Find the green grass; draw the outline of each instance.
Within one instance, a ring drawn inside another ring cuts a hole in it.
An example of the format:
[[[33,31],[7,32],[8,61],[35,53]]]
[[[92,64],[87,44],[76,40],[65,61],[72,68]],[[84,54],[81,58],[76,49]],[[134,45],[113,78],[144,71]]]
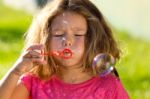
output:
[[[13,64],[16,60],[19,55],[20,54],[23,47],[23,35],[27,30],[31,22],[32,18],[32,16],[22,11],[17,10],[13,10],[8,7],[4,6],[0,0],[0,13],[1,11],[0,18],[0,72],[0,78],[4,75]]]
[[[120,32],[118,36],[117,34],[118,39],[122,40],[121,41],[120,45],[123,51],[123,55],[122,59],[118,62],[117,67],[118,70],[122,80],[126,87],[129,93],[132,98],[133,99],[149,99],[150,97],[150,77],[150,71],[149,73],[150,68],[149,64],[150,56],[150,42],[149,42],[139,39],[132,37],[126,34],[128,33]]]
[[[5,6],[1,3],[1,0],[0,3],[0,13],[1,11],[0,18],[0,40],[5,42],[9,42],[14,41],[19,39],[23,39],[21,38],[23,33],[26,31],[29,26],[29,25],[31,22],[32,17],[24,12],[19,10],[17,11],[16,9],[16,11],[9,8]]]
[[[116,36],[119,41],[120,46],[123,51],[123,54],[121,59],[117,64],[117,68],[119,72],[120,76],[121,79],[125,87],[129,93],[131,97],[131,99],[150,99],[150,71],[149,73],[150,68],[149,64],[150,56],[150,42],[145,41],[137,38],[131,37],[125,32],[123,31],[118,31],[118,33],[116,33]],[[20,54],[22,50],[23,46],[23,34],[25,33],[29,26],[31,22],[32,17],[24,12],[22,11],[16,11],[4,6],[0,3],[0,13],[1,11],[0,18],[0,78],[2,78],[8,70],[14,63]]]

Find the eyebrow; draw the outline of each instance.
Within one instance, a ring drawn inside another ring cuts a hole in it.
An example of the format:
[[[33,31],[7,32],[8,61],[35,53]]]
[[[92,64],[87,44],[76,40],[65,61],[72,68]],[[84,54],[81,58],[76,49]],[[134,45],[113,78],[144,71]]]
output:
[[[87,29],[84,28],[78,27],[72,27],[71,30],[83,31]],[[52,31],[56,31],[65,30],[63,28],[59,27],[55,28],[52,28]]]
[[[85,28],[77,27],[73,27],[72,30],[87,30]]]

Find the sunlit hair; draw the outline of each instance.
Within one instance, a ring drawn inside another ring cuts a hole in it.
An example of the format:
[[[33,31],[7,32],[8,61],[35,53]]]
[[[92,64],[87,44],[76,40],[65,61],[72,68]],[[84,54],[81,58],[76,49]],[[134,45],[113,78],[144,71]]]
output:
[[[45,50],[49,52],[50,48],[49,44],[51,40],[51,24],[54,18],[59,15],[63,13],[64,11],[68,11],[72,12],[77,13],[85,17],[86,21],[87,21],[88,29],[85,41],[85,50],[86,48],[83,58],[83,62],[84,70],[92,70],[92,62],[94,57],[99,53],[107,53],[111,54],[114,58],[118,60],[120,57],[120,50],[118,49],[116,41],[115,41],[110,28],[108,26],[103,17],[103,16],[96,6],[90,1],[88,0],[53,0],[43,9],[39,15],[34,21],[26,36],[26,46],[24,47],[28,47],[33,44],[44,44],[45,46]],[[51,56],[47,56],[46,58],[48,62],[48,67],[44,66],[36,66],[38,67],[33,70],[35,72],[42,78],[48,77],[58,72],[58,68],[56,64]]]

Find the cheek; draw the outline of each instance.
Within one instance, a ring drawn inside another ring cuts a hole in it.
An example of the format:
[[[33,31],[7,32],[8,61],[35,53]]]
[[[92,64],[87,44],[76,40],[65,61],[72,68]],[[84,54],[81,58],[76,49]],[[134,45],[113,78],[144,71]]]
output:
[[[77,50],[84,51],[85,43],[85,39],[83,38],[76,38],[76,43],[73,45],[75,46]]]
[[[52,38],[50,42],[51,50],[55,50],[60,48],[61,46],[61,39],[57,38]]]

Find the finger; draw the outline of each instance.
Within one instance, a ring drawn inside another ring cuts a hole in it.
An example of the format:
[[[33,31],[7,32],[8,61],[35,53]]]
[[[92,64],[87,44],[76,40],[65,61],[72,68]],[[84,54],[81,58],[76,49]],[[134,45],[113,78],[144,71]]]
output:
[[[26,49],[29,50],[44,50],[44,45],[42,44],[37,44],[33,45]]]
[[[46,64],[46,61],[44,61],[40,58],[31,58],[32,62],[38,64]]]
[[[42,44],[37,44],[39,45],[34,45],[28,48],[30,49],[27,50],[33,50],[35,52],[40,53],[40,57],[42,54],[42,63],[47,64],[47,63],[46,59],[45,54],[48,55],[49,55],[49,53],[45,53],[45,46]],[[33,56],[31,56],[36,58],[36,56],[31,53]],[[29,56],[31,57],[30,54]]]
[[[42,57],[41,50],[32,50],[31,53],[33,56],[37,56],[35,55]]]
[[[39,53],[35,51],[31,50],[30,51],[26,51],[23,56],[23,57],[28,58],[39,58],[44,57]]]

